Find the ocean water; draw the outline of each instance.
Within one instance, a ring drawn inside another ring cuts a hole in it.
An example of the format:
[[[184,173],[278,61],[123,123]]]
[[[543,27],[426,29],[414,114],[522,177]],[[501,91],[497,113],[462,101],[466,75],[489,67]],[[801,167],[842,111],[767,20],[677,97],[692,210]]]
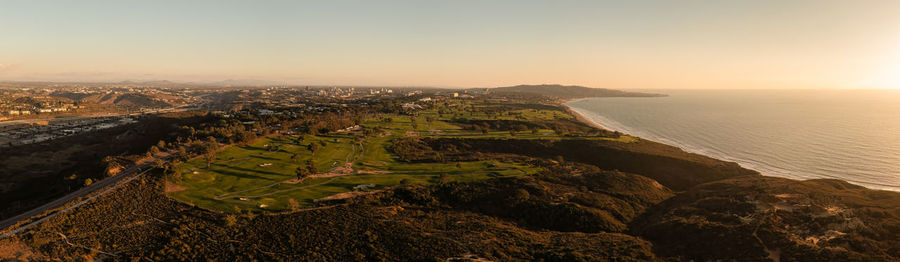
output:
[[[797,179],[834,178],[875,189],[900,191],[900,90],[647,90],[671,96],[648,98],[593,98],[570,101],[565,104],[606,128],[679,147],[684,150],[738,163],[744,167],[758,171],[765,175]]]

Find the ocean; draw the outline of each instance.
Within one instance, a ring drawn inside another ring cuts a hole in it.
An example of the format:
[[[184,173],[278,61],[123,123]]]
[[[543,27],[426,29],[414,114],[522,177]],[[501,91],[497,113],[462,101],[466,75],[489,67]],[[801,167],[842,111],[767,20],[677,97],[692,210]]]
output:
[[[900,90],[643,90],[650,92],[668,94],[668,97],[630,98],[592,98],[569,101],[565,104],[605,128],[679,147],[687,151],[738,163],[743,167],[759,171],[764,175],[798,179],[833,178],[874,189],[900,191]]]

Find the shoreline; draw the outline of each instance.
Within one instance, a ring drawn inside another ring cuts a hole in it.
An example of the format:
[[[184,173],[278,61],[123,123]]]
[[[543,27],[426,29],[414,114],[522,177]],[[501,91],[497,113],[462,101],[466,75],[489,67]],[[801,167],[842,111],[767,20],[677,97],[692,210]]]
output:
[[[609,131],[617,131],[608,128],[598,123],[590,118],[586,116],[582,113],[577,111],[574,107],[564,104],[570,102],[586,99],[588,98],[577,98],[579,99],[564,100],[559,104],[566,109],[567,113],[568,112],[574,116],[576,120],[583,123],[596,128]]]
[[[677,142],[673,142],[663,139],[665,141],[659,141],[655,139],[648,139],[644,137],[618,130],[611,129],[604,126],[565,103],[587,99],[590,98],[579,98],[575,99],[567,99],[563,100],[559,103],[564,109],[575,117],[576,121],[583,123],[596,128],[609,131],[618,132],[644,140],[652,141],[674,147],[686,152],[700,155],[722,161],[737,163],[744,168],[756,171],[763,176],[783,178],[799,181],[804,181],[820,179],[833,179],[843,181],[855,185],[861,186],[867,189],[891,192],[900,192],[896,187],[888,185],[874,185],[850,181],[843,178],[802,178],[794,176],[782,174],[779,172],[774,172],[769,168],[758,166],[757,164],[749,163],[750,161],[708,152],[704,150],[690,147]]]

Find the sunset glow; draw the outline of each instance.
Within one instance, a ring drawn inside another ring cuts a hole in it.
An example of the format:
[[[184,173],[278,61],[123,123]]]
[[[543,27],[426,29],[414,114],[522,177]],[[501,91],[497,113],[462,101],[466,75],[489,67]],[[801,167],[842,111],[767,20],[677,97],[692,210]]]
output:
[[[526,83],[559,83],[611,88],[860,88],[877,88],[882,85],[898,86],[897,59],[882,61],[896,51],[900,30],[900,1],[794,1],[786,2],[748,1],[620,2],[468,1],[454,2],[422,1],[351,1],[321,2],[275,1],[262,5],[249,1],[226,2],[212,1],[152,1],[133,3],[94,0],[51,3],[28,1],[5,2],[0,10],[0,80],[61,81],[163,80],[196,82],[249,79],[289,84],[382,85],[460,87],[499,86]]]

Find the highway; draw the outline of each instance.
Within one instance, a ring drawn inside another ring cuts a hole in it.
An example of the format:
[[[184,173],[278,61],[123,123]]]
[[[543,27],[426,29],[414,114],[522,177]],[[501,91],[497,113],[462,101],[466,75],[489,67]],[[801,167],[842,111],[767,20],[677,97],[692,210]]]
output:
[[[152,165],[153,161],[145,161],[144,163],[130,167],[120,172],[116,175],[103,179],[60,198],[18,215],[11,217],[0,222],[0,239],[11,236],[58,214],[68,211],[110,191],[144,174],[153,169]],[[65,205],[82,197],[87,196],[103,189],[107,189],[86,199],[84,199],[73,205],[62,210],[57,210]],[[35,219],[30,223],[13,228],[7,228],[20,222]],[[46,215],[44,213],[51,210],[56,210]]]

